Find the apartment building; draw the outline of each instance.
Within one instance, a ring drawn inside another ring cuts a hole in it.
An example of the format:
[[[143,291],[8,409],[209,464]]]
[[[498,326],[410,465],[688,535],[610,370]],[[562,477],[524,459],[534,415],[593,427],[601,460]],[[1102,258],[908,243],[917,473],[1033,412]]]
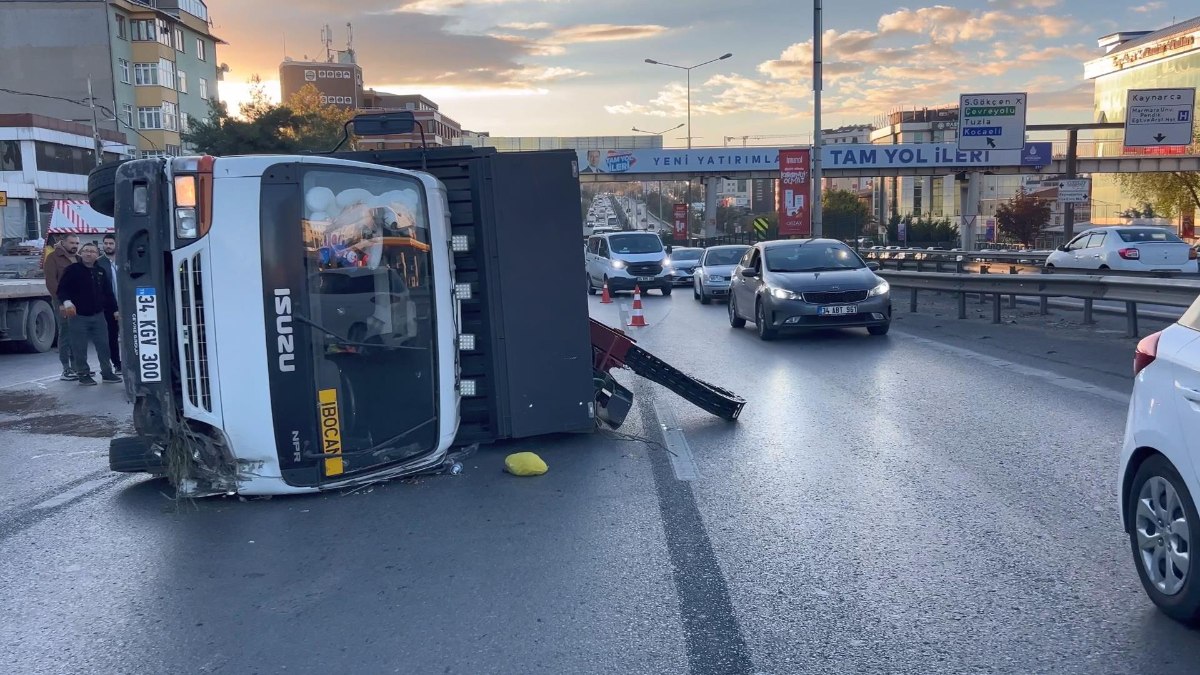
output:
[[[201,0],[0,0],[0,82],[18,93],[0,92],[0,113],[30,113],[51,118],[92,124],[92,113],[88,105],[89,84],[98,109],[98,127],[122,134],[142,158],[186,153],[182,137],[193,121],[208,116],[209,102],[217,99],[217,83],[225,69],[217,62],[217,46],[224,43],[211,32],[207,5]]]

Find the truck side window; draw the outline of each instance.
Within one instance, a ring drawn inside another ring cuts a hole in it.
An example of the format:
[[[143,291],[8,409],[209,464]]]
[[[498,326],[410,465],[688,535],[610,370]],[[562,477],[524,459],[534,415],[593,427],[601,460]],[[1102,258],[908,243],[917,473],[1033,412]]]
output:
[[[607,242],[605,239],[600,239],[599,244],[598,251],[598,255],[605,258],[609,257],[609,250]]]

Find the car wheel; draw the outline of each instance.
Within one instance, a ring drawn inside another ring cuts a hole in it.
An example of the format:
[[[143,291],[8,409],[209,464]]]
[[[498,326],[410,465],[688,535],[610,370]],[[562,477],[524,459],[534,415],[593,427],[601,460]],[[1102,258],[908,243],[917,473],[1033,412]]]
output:
[[[1049,269],[1051,269],[1055,268],[1055,265],[1052,263],[1046,263],[1045,267]]]
[[[1197,571],[1190,568],[1191,528],[1196,527],[1200,536],[1200,517],[1185,484],[1174,466],[1162,455],[1153,455],[1139,467],[1132,484],[1126,509],[1131,548],[1140,579],[1151,600],[1166,614],[1177,620],[1188,623],[1200,623],[1200,583],[1197,579]]]
[[[1108,270],[1111,268],[1107,265],[1099,265],[1101,266],[1097,269],[1104,270]]]
[[[769,327],[763,303],[760,299],[756,304],[756,311],[755,318],[758,334],[761,340],[766,341],[774,340],[777,336],[777,330],[773,328]]]
[[[693,287],[693,293],[694,299],[699,300],[701,296],[696,286],[694,284]]]
[[[126,473],[148,473],[162,475],[166,473],[167,468],[166,463],[159,450],[149,438],[136,436],[110,439],[109,462],[111,471]]]
[[[736,328],[743,328],[746,324],[746,320],[740,317],[737,312],[733,293],[731,291],[728,303],[728,316],[731,327]]]
[[[869,326],[868,329],[869,334],[875,336],[882,336],[887,334],[890,328],[890,323],[881,325]]]
[[[670,296],[673,290],[672,285],[668,285],[661,288],[661,294],[664,296]]]
[[[585,274],[587,284],[587,288],[589,295],[595,295],[597,291],[593,285],[591,279],[590,274]]]

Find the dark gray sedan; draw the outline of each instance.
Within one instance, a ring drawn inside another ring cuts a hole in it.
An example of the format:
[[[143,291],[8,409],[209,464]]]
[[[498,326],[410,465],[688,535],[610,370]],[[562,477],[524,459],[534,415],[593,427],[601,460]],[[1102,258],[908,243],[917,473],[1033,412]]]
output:
[[[766,341],[775,338],[780,332],[831,327],[865,327],[873,335],[885,335],[889,330],[891,318],[890,288],[888,282],[880,277],[848,246],[836,240],[811,239],[763,242],[755,245],[733,271],[728,309],[731,326],[741,328],[750,320],[756,324],[760,338]]]

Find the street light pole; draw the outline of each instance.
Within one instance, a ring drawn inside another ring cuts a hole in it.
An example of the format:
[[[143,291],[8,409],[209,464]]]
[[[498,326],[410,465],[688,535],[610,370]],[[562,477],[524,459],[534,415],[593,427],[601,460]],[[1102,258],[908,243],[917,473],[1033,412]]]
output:
[[[687,111],[687,148],[689,151],[692,147],[691,119],[690,104],[690,74],[691,70],[714,62],[732,57],[732,53],[726,53],[721,56],[692,66],[683,66],[662,62],[647,58],[645,62],[649,64],[670,67],[686,71]],[[687,182],[687,189],[686,194],[688,219],[690,224],[691,216],[691,176],[689,175]]]
[[[632,131],[647,134],[661,136],[666,133],[680,128],[684,126],[682,123],[674,127],[658,132],[643,130],[636,127],[632,127]],[[661,223],[663,219],[662,206],[663,197],[662,186],[662,182],[661,180],[657,182],[658,186],[658,217]]]
[[[92,116],[92,131],[94,147],[95,165],[100,166],[102,162],[103,153],[101,140],[98,125],[98,115],[92,88],[92,80],[89,75],[87,82],[88,90],[88,98]]]
[[[821,115],[822,67],[822,0],[814,0],[813,80],[814,108],[814,131],[812,149],[812,180],[813,184],[811,212],[812,226],[811,237],[816,238],[823,237],[822,188],[822,128]]]

